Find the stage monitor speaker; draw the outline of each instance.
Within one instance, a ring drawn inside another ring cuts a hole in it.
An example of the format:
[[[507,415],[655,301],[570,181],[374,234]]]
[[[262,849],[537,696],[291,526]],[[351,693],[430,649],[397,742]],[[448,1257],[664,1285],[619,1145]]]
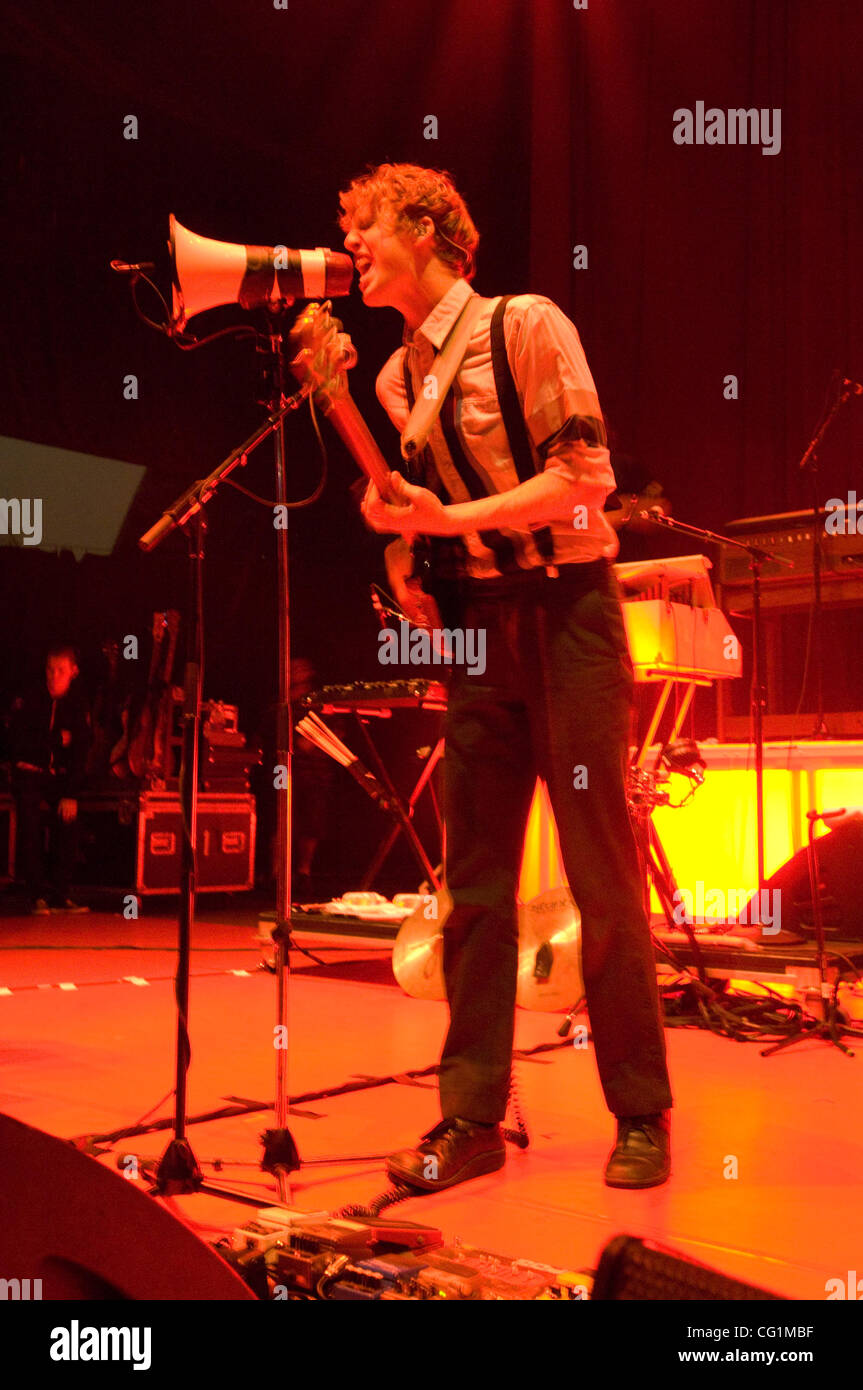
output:
[[[612,1239],[602,1251],[591,1296],[593,1301],[741,1301],[758,1300],[785,1301],[783,1296],[726,1276],[708,1267],[681,1257],[671,1250],[637,1237],[621,1235]]]
[[[140,1183],[117,1175],[63,1141],[5,1115],[0,1117],[0,1273],[6,1281],[6,1296],[34,1298],[35,1280],[40,1280],[42,1300],[254,1300],[254,1295],[240,1277],[214,1252],[143,1190]]]
[[[855,812],[847,816],[826,834],[815,839],[825,936],[825,940],[863,941],[863,897],[860,892],[860,866],[863,861],[863,813]],[[812,907],[807,848],[802,848],[765,883],[765,889],[780,892],[781,928],[807,938],[814,938],[815,933]],[[757,901],[752,898],[747,921],[757,920],[751,914]]]

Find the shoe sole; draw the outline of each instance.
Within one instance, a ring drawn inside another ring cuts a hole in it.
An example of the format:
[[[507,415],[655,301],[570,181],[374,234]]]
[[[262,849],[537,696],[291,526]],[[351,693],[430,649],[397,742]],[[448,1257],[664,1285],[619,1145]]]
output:
[[[661,1185],[669,1179],[671,1173],[670,1166],[664,1173],[648,1180],[616,1180],[605,1177],[605,1184],[610,1187],[630,1190],[645,1189]]]
[[[444,1190],[458,1184],[499,1170],[506,1164],[506,1149],[483,1152],[476,1155],[446,1181],[426,1179],[401,1169],[396,1165],[388,1161],[385,1170],[390,1178],[427,1192]]]

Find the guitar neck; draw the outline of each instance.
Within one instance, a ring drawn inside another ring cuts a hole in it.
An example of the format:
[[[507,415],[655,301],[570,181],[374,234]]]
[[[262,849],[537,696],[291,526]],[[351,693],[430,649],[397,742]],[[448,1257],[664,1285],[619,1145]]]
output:
[[[383,500],[388,501],[393,500],[391,472],[385,460],[358,409],[349,394],[345,393],[333,402],[325,412],[334,425],[359,467],[376,486]]]

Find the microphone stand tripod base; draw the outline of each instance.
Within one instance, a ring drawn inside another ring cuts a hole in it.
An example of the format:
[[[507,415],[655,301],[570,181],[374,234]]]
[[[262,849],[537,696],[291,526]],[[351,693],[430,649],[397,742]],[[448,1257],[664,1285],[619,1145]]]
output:
[[[203,1174],[188,1140],[184,1138],[173,1140],[166,1149],[159,1163],[154,1180],[156,1191],[161,1195],[175,1195],[199,1190],[203,1182]]]
[[[280,1168],[287,1173],[298,1170],[301,1166],[301,1162],[296,1144],[289,1129],[285,1128],[273,1128],[264,1131],[261,1137],[263,1152],[261,1163],[261,1170],[276,1174]]]

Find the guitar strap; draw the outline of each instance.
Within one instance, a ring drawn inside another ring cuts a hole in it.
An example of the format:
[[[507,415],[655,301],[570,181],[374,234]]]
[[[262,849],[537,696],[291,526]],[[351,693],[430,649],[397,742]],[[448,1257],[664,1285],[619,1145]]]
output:
[[[410,460],[423,450],[428,440],[429,435],[467,350],[472,331],[482,309],[484,300],[473,293],[464,306],[455,324],[433,362],[426,380],[433,377],[437,388],[432,392],[423,391],[422,396],[413,401],[410,416],[401,437],[401,448],[403,459]]]
[[[435,420],[442,411],[453,381],[467,350],[470,335],[484,302],[475,294],[468,302],[430,370],[439,385],[432,399],[416,399],[406,357],[403,361],[403,377],[411,413],[402,435],[402,455],[408,463],[409,480],[428,486],[429,470],[417,468]],[[512,294],[500,298],[493,311],[490,328],[491,353],[496,392],[509,445],[519,482],[525,481],[538,472],[507,353],[504,326],[504,313]],[[514,564],[511,543],[499,533],[481,533],[483,541],[495,551],[497,567],[503,572]],[[551,528],[546,526],[532,530],[535,544],[547,567],[554,567],[554,544]],[[441,421],[450,454],[462,453],[455,429],[453,403],[451,399]],[[468,466],[462,473],[472,494],[473,472]],[[486,495],[479,489],[477,496]]]

